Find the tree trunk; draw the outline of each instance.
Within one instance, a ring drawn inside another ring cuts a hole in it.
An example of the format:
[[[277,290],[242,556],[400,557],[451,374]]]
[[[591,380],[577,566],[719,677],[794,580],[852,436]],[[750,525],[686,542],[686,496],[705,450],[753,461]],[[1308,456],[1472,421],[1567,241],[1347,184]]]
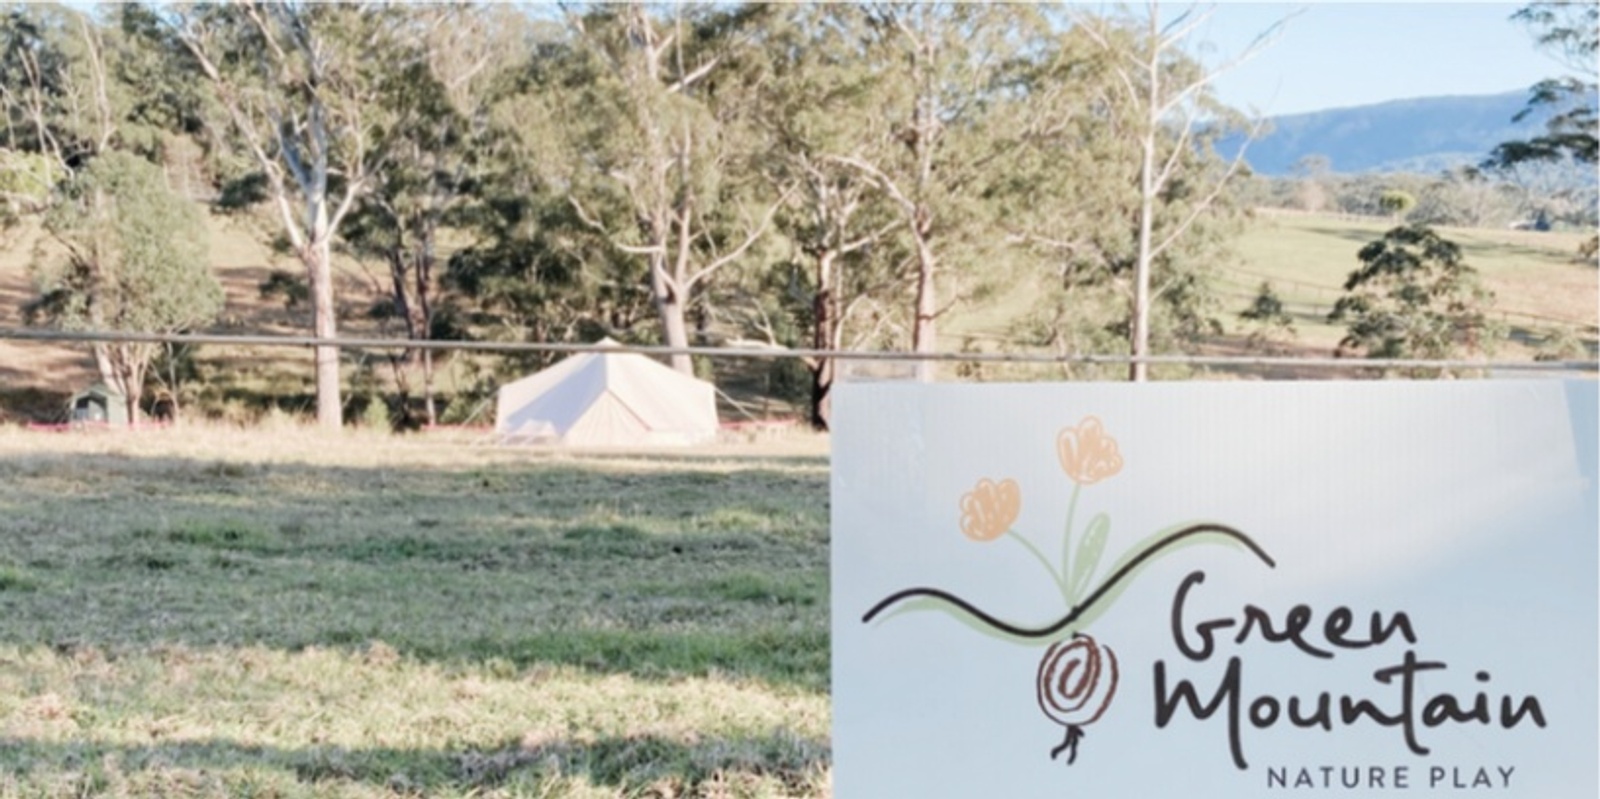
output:
[[[912,349],[916,353],[932,353],[937,351],[936,321],[937,309],[937,297],[935,281],[936,260],[930,244],[919,234],[917,240],[918,271]],[[914,374],[919,382],[933,382],[936,365],[932,360],[918,360],[915,365]]]
[[[139,410],[142,399],[143,385],[143,368],[139,365],[148,361],[148,355],[136,351],[140,344],[110,344],[107,351],[107,359],[113,375],[113,382],[108,384],[123,395],[129,428],[136,428],[139,424]]]
[[[108,349],[111,345],[105,342],[94,342],[91,347],[101,383],[108,387],[116,387],[117,379],[113,368]],[[97,318],[95,324],[97,329],[105,329],[103,321]]]
[[[412,306],[415,314],[412,336],[416,340],[428,341],[432,338],[431,274],[434,267],[436,234],[436,223],[432,218],[424,220],[421,226],[421,250],[414,269],[414,286],[415,302]],[[432,427],[438,425],[434,395],[432,349],[423,349],[420,354],[423,381],[424,403],[427,426]]]
[[[683,348],[688,346],[687,326],[685,317],[684,298],[679,296],[668,281],[665,255],[653,254],[648,257],[652,295],[661,326],[662,342],[666,347]],[[674,354],[669,357],[669,365],[674,369],[691,377],[694,373],[692,359],[688,354]],[[654,241],[663,242],[667,239],[657,225]]]
[[[313,311],[313,333],[315,339],[332,339],[338,337],[331,272],[331,233],[323,229],[315,229],[316,234],[306,251],[306,263],[312,295]],[[316,398],[317,402],[317,422],[323,429],[339,429],[342,424],[342,409],[338,347],[318,345],[314,349]]]
[[[689,346],[684,309],[681,299],[670,291],[658,296],[656,305],[662,324],[663,340],[666,346],[674,348],[684,348]],[[685,353],[677,353],[670,356],[670,364],[672,368],[682,373],[693,376],[694,372],[692,357]]]
[[[1154,132],[1147,132],[1143,145],[1143,161],[1141,171],[1141,185],[1142,197],[1139,224],[1138,250],[1136,263],[1131,338],[1131,354],[1135,360],[1130,363],[1129,380],[1136,382],[1146,381],[1148,374],[1148,364],[1141,360],[1149,352],[1149,335],[1152,229],[1153,202]]]
[[[164,344],[167,356],[168,374],[168,385],[170,396],[171,415],[169,420],[172,425],[176,426],[180,422],[181,407],[177,358],[177,348],[169,342]]]
[[[127,385],[125,391],[126,408],[129,428],[135,428],[139,427],[140,413],[140,406],[142,401],[143,385],[143,378],[130,375],[127,379]]]
[[[1153,213],[1157,190],[1155,171],[1155,152],[1157,129],[1160,124],[1160,69],[1159,24],[1157,12],[1152,3],[1149,13],[1150,37],[1152,49],[1148,67],[1148,92],[1146,112],[1149,116],[1143,132],[1140,177],[1141,197],[1131,336],[1131,354],[1134,360],[1130,362],[1129,380],[1143,383],[1148,377],[1148,364],[1141,359],[1149,355],[1150,288],[1152,264]]]
[[[431,428],[437,426],[438,420],[435,395],[433,359],[433,351],[429,349],[423,349],[421,354],[422,358],[424,405],[427,426]]]
[[[813,320],[813,348],[820,350],[832,350],[837,348],[837,340],[834,334],[834,290],[832,277],[835,252],[827,251],[820,254],[817,261],[817,292],[814,299]],[[835,365],[832,358],[818,357],[811,365],[811,425],[819,431],[828,429],[831,416],[831,402],[829,397],[834,376]]]

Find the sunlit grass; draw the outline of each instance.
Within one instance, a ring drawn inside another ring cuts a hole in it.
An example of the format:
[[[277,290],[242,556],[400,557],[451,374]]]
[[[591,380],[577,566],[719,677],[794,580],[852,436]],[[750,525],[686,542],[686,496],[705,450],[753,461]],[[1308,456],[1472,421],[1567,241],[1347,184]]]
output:
[[[1263,280],[1268,280],[1293,315],[1301,343],[1331,350],[1345,332],[1325,320],[1350,273],[1361,266],[1357,255],[1364,245],[1381,237],[1394,224],[1384,220],[1358,220],[1335,216],[1289,215],[1256,218],[1237,242],[1242,264],[1236,269],[1224,271],[1227,300],[1235,313],[1248,306]],[[1461,246],[1464,261],[1479,271],[1486,286],[1497,294],[1490,316],[1510,326],[1570,328],[1592,343],[1600,311],[1600,269],[1574,260],[1581,234],[1450,228],[1440,228],[1440,234]]]
[[[542,454],[367,435],[325,438],[288,426],[270,433],[196,429],[117,435],[56,435],[0,431],[0,795],[219,796],[820,796],[829,793],[826,442],[808,437],[763,448],[728,446],[696,454]]]

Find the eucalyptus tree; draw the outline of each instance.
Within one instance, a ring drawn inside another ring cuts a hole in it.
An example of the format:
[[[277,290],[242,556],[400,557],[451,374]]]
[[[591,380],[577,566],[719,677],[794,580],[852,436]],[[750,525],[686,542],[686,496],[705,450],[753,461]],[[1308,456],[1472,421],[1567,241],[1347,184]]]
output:
[[[195,69],[216,93],[218,118],[209,123],[230,131],[264,179],[266,193],[281,222],[285,238],[305,269],[311,293],[314,337],[335,339],[337,328],[331,245],[358,199],[366,193],[388,152],[393,126],[383,99],[422,57],[415,21],[404,6],[247,2],[225,5],[171,6],[165,10],[168,21],[191,55]],[[337,428],[341,422],[339,354],[335,346],[317,345],[314,358],[318,424]]]
[[[104,35],[99,25],[84,12],[61,5],[9,5],[0,9],[0,108],[4,113],[6,149],[46,155],[53,173],[46,181],[52,183],[111,146],[119,116],[112,103],[112,89],[106,64]]]
[[[1003,238],[992,235],[993,192],[1002,191],[1009,172],[1003,161],[1018,151],[1020,140],[1001,124],[1003,107],[1022,100],[1015,91],[1016,68],[1040,30],[1038,16],[1030,6],[1003,4],[929,4],[846,5],[840,13],[864,15],[857,44],[864,68],[877,76],[871,87],[880,109],[861,120],[858,150],[827,155],[828,159],[860,171],[895,210],[910,249],[910,350],[920,353],[938,352],[938,320],[962,298],[959,280],[978,271],[976,264],[992,259]],[[932,379],[931,361],[917,364],[918,379]]]
[[[223,306],[223,292],[207,263],[206,229],[199,207],[171,191],[160,168],[132,154],[113,150],[91,160],[61,185],[59,199],[46,214],[44,226],[66,255],[35,262],[34,273],[42,295],[27,308],[31,318],[47,320],[67,329],[161,333],[181,331],[211,321]],[[155,342],[94,342],[92,348],[102,380],[125,396],[130,419],[137,420],[147,369],[162,347]]]
[[[509,70],[526,56],[528,17],[507,6],[434,5],[411,8],[412,22],[420,30],[421,57],[407,63],[379,99],[390,122],[387,157],[377,164],[368,190],[358,198],[341,236],[360,254],[377,258],[387,267],[388,283],[380,315],[399,320],[409,340],[426,341],[444,324],[438,312],[438,281],[446,255],[441,252],[441,234],[448,226],[460,228],[474,192],[480,190],[483,170],[496,134],[489,121],[497,89]],[[408,364],[420,370],[424,414],[429,425],[437,423],[432,349],[404,351],[395,358],[396,376],[403,396],[409,393]]]
[[[1528,106],[1515,117],[1520,120],[1542,108],[1552,109],[1543,134],[1499,144],[1484,163],[1488,167],[1505,168],[1528,162],[1572,160],[1593,166],[1600,152],[1599,119],[1596,114],[1596,95],[1600,80],[1600,68],[1595,63],[1600,51],[1600,4],[1589,0],[1556,2],[1534,2],[1517,11],[1512,18],[1530,29],[1540,47],[1560,60],[1568,69],[1568,74],[1541,81],[1531,89]]]
[[[1028,101],[1010,107],[1004,125],[1026,143],[1007,179],[1009,191],[1001,200],[997,224],[1011,248],[1026,254],[1032,265],[1016,277],[1025,297],[1009,331],[1029,345],[1044,346],[1062,356],[1113,351],[1126,343],[1131,295],[1126,289],[1131,271],[1134,227],[1127,189],[1137,184],[1137,144],[1131,111],[1119,93],[1110,54],[1079,27],[1066,27],[1030,53],[1020,85]],[[1062,366],[1066,377],[1080,376],[1081,367]]]
[[[1407,218],[1422,224],[1470,227],[1503,227],[1517,218],[1518,188],[1510,182],[1493,178],[1491,174],[1471,167],[1458,167],[1442,173],[1428,182],[1420,191],[1417,206]]]
[[[52,184],[103,152],[123,148],[159,162],[170,139],[192,133],[193,98],[158,39],[146,36],[140,25],[150,17],[146,8],[132,4],[98,8],[93,14],[80,7],[49,4],[0,6],[0,149],[45,156],[49,171],[43,179]]]
[[[585,219],[627,220],[629,205],[625,195],[606,191],[581,158],[607,130],[587,127],[593,122],[578,98],[601,73],[589,59],[590,53],[563,15],[531,14],[525,16],[515,65],[490,84],[482,119],[487,128],[477,140],[471,167],[471,185],[457,216],[457,232],[466,239],[448,258],[442,283],[462,301],[459,319],[470,335],[505,341],[582,342],[609,336],[627,338],[660,321],[652,306],[647,267],[639,257],[623,251]],[[549,355],[505,357],[497,366],[507,372],[548,366]],[[481,389],[493,388],[493,374],[483,379]]]
[[[1148,377],[1148,364],[1140,360],[1150,354],[1152,301],[1164,293],[1194,287],[1193,272],[1165,287],[1154,282],[1157,260],[1180,243],[1196,224],[1216,211],[1231,181],[1241,174],[1242,152],[1230,162],[1206,164],[1211,152],[1208,141],[1225,126],[1231,113],[1213,97],[1213,78],[1265,47],[1282,25],[1281,21],[1263,32],[1242,54],[1223,66],[1209,70],[1185,51],[1189,38],[1211,13],[1191,7],[1163,21],[1161,4],[1150,1],[1141,15],[1128,15],[1119,20],[1074,13],[1074,26],[1098,43],[1112,59],[1107,63],[1116,90],[1115,105],[1131,111],[1128,134],[1138,147],[1134,222],[1136,226],[1129,338],[1132,357],[1128,378],[1140,382]]]
[[[37,153],[11,150],[0,146],[0,231],[13,225],[23,216],[43,210],[47,205],[52,186],[51,178],[56,171],[50,158]]]
[[[153,12],[137,4],[96,7],[4,4],[0,6],[0,217],[11,221],[21,214],[43,212],[49,205],[52,188],[98,155],[118,149],[131,152],[163,165],[187,180],[188,172],[170,169],[200,149],[196,121],[201,96],[175,57],[175,41],[159,32]]]
[[[1581,190],[1561,193],[1578,195],[1578,205],[1587,210],[1585,221],[1592,229],[1595,203],[1592,177],[1600,150],[1600,118],[1597,114],[1597,99],[1600,95],[1600,68],[1595,60],[1600,53],[1600,4],[1590,0],[1563,0],[1555,2],[1533,2],[1514,13],[1512,19],[1527,26],[1534,34],[1538,45],[1568,67],[1565,75],[1541,81],[1531,88],[1528,104],[1514,119],[1520,120],[1540,109],[1549,111],[1544,133],[1526,139],[1507,141],[1497,146],[1483,163],[1486,168],[1508,171],[1527,165],[1578,165],[1587,172],[1588,180],[1580,179]],[[1580,257],[1592,262],[1600,248],[1600,235],[1594,235],[1580,247]]]
[[[788,198],[775,221],[793,253],[779,260],[757,285],[751,303],[773,305],[799,335],[773,344],[806,344],[817,350],[855,349],[869,342],[888,343],[893,321],[906,318],[902,264],[909,253],[903,245],[904,220],[869,172],[845,162],[848,157],[871,163],[884,158],[883,147],[899,146],[874,131],[874,121],[882,112],[882,76],[865,57],[860,43],[870,37],[868,17],[849,5],[793,5],[768,20],[759,55],[740,70],[740,84],[748,90],[764,143],[763,172]],[[812,425],[825,429],[830,415],[829,395],[835,378],[834,358],[806,358]],[[763,307],[757,324],[772,340],[778,337]]]
[[[1217,157],[1209,146],[1228,114],[1200,91],[1176,100],[1193,106],[1157,108],[1155,121],[1130,53],[1137,52],[1146,29],[1125,17],[1095,17],[1074,9],[1046,43],[1030,49],[1020,88],[1028,100],[1011,108],[1005,125],[1022,143],[1008,178],[1009,195],[1001,198],[1000,226],[1016,248],[1026,251],[1034,265],[1019,280],[1031,300],[1012,328],[1028,344],[1047,346],[1059,355],[1131,351],[1140,316],[1140,286],[1144,285],[1143,332],[1146,342],[1175,343],[1221,331],[1208,281],[1209,265],[1222,257],[1237,212],[1224,186],[1237,166]],[[1157,62],[1157,82],[1176,86],[1205,72],[1181,51],[1167,50]],[[1068,377],[1108,374],[1103,368],[1063,365]]]
[[[739,262],[768,234],[782,198],[770,196],[749,167],[750,150],[743,136],[737,110],[719,104],[714,87],[737,50],[750,44],[750,24],[771,10],[765,6],[672,5],[660,8],[631,4],[590,6],[568,14],[573,46],[566,79],[550,84],[549,111],[559,121],[550,181],[566,188],[573,215],[611,247],[643,264],[663,343],[676,348],[689,345],[686,311],[717,272]],[[674,369],[692,372],[691,358],[681,353],[670,358]]]
[[[124,98],[124,114],[119,127],[118,145],[165,165],[174,189],[194,199],[208,197],[216,180],[228,170],[221,165],[226,158],[220,147],[207,137],[206,118],[216,115],[215,99],[203,81],[198,81],[186,46],[164,20],[160,6],[124,2],[103,10],[113,88]]]
[[[1449,359],[1465,353],[1490,353],[1500,332],[1486,315],[1495,300],[1492,292],[1482,286],[1477,271],[1464,261],[1459,246],[1424,225],[1397,226],[1361,249],[1358,256],[1362,266],[1350,273],[1344,285],[1344,292],[1327,318],[1329,322],[1345,324],[1347,333],[1340,343],[1336,354],[1383,358]],[[1410,370],[1414,376],[1427,373],[1423,370]]]

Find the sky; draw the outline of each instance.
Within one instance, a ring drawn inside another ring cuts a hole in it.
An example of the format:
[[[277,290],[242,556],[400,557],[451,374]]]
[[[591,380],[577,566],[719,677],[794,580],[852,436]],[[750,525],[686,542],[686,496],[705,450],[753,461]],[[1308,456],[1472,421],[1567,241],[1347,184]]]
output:
[[[1222,73],[1215,82],[1222,100],[1243,111],[1272,116],[1428,96],[1493,94],[1525,90],[1541,79],[1566,74],[1562,63],[1536,48],[1528,28],[1508,19],[1523,3],[1424,0],[1420,2],[1383,2],[1340,0],[1308,0],[1304,2],[1257,2],[1253,0],[1212,0],[1210,17],[1190,35],[1191,49],[1210,65],[1225,63],[1247,50],[1256,36],[1289,17],[1277,38],[1251,58]],[[1176,15],[1192,3],[1160,0],[1164,15]],[[1067,0],[1073,3],[1111,12],[1119,3]],[[1132,0],[1132,10],[1142,12],[1143,0]]]
[[[1216,65],[1239,56],[1262,31],[1299,10],[1270,45],[1217,78],[1216,86],[1221,99],[1239,109],[1272,116],[1427,96],[1491,94],[1525,90],[1539,80],[1566,73],[1559,61],[1537,49],[1527,28],[1508,19],[1521,4],[1481,2],[1424,2],[1402,3],[1346,2],[1265,3],[1223,0],[1191,37],[1207,64]],[[1173,4],[1169,14],[1187,6]]]

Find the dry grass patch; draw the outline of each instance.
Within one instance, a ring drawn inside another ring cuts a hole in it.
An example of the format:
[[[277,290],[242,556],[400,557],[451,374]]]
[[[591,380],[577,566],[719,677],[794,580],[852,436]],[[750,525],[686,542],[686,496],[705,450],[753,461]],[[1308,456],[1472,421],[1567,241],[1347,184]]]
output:
[[[1263,280],[1270,280],[1295,319],[1301,344],[1331,350],[1343,335],[1344,329],[1328,324],[1325,318],[1342,292],[1343,283],[1358,264],[1357,252],[1394,225],[1382,220],[1362,221],[1312,215],[1291,215],[1257,218],[1239,240],[1242,266],[1226,275],[1227,300],[1233,313],[1248,306]],[[1574,260],[1582,234],[1442,228],[1439,233],[1462,247],[1464,261],[1480,271],[1485,285],[1497,294],[1492,315],[1513,329],[1536,335],[1557,327],[1567,328],[1592,346],[1600,319],[1600,269]],[[1500,358],[1530,357],[1533,351],[1515,345],[1506,347]]]

